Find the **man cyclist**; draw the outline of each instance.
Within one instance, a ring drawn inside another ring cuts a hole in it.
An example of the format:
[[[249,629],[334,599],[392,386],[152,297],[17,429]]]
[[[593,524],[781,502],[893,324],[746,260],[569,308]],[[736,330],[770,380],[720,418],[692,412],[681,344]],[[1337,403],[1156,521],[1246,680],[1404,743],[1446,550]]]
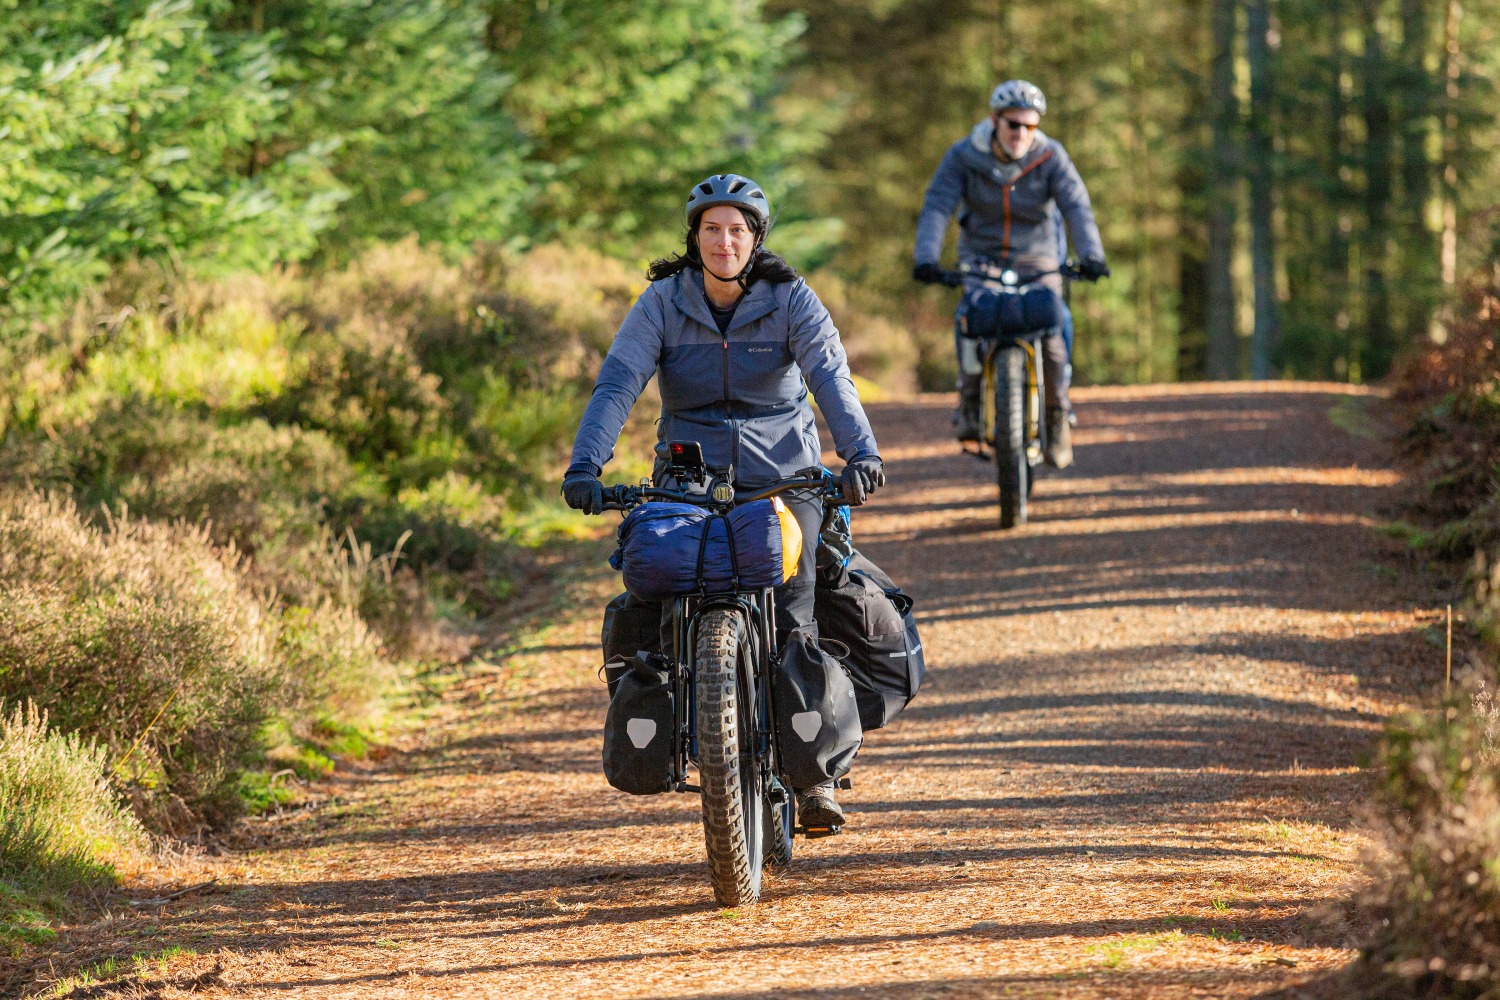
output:
[[[1080,257],[1079,271],[1086,280],[1097,280],[1110,274],[1086,187],[1063,146],[1038,129],[1047,102],[1040,88],[1020,79],[998,84],[990,98],[990,115],[945,153],[928,186],[917,226],[913,277],[929,284],[944,280],[939,263],[948,220],[957,211],[960,230],[958,250],[960,260],[990,259],[1014,270],[1025,280],[1028,276],[1059,268],[1064,236],[1070,238]],[[1043,363],[1047,391],[1048,463],[1063,469],[1072,463],[1069,423],[1070,348],[1061,331],[1073,321],[1064,303],[1064,326],[1043,338]],[[982,367],[975,344],[957,335],[959,407],[953,420],[959,441],[980,440]],[[1061,295],[1062,277],[1051,273],[1040,280]],[[1059,232],[1059,220],[1066,223],[1066,233]]]

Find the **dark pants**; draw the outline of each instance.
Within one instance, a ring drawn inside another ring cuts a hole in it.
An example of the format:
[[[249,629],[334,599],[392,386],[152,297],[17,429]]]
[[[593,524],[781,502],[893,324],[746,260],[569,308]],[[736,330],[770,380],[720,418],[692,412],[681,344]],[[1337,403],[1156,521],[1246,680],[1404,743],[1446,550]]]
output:
[[[1071,316],[1067,316],[1069,322],[1060,329],[1041,338],[1041,357],[1046,394],[1045,405],[1050,409],[1070,410],[1069,391],[1071,380],[1070,345],[1064,334],[1071,331]],[[956,335],[956,345],[959,361],[958,387],[961,405],[979,406],[982,389],[982,358],[983,344]]]

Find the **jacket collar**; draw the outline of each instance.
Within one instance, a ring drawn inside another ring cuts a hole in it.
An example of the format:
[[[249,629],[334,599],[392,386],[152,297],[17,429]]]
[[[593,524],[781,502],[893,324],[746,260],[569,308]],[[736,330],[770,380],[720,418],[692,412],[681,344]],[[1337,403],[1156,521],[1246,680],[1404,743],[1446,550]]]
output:
[[[965,151],[966,156],[974,166],[986,172],[999,165],[998,159],[994,156],[991,148],[994,126],[987,116],[979,122],[971,132]],[[1037,158],[1046,152],[1051,143],[1050,138],[1039,128],[1034,134],[1032,144],[1025,156],[1015,163],[1024,169],[1034,163]]]
[[[709,309],[704,289],[702,274],[695,268],[686,268],[676,276],[673,302],[679,311],[717,332],[717,325]],[[764,281],[756,282],[740,301],[728,328],[731,332],[758,319],[777,308],[774,284]]]

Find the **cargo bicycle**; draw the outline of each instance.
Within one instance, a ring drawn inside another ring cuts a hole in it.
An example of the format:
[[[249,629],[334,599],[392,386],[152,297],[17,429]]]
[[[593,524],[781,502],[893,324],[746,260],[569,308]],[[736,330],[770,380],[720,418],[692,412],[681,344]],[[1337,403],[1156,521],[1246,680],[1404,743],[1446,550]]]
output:
[[[1070,278],[1083,277],[1077,269],[1066,263],[1056,269],[1035,273],[1022,280],[1015,270],[993,261],[978,259],[963,262],[957,271],[943,271],[943,284],[959,288],[967,279],[980,278],[984,284],[966,295],[966,308],[959,320],[961,335],[979,341],[982,363],[982,430],[979,456],[985,459],[984,444],[991,446],[996,464],[1000,528],[1007,529],[1026,523],[1035,467],[1043,462],[1047,444],[1044,367],[1041,361],[1041,342],[1059,323],[1054,293],[1039,282],[1041,278],[1055,273]]]
[[[780,653],[776,641],[774,588],[729,589],[676,596],[672,603],[670,653],[667,659],[672,708],[670,788],[680,792],[699,792],[712,888],[717,902],[725,907],[743,905],[759,899],[764,866],[791,863],[794,831],[813,837],[837,833],[839,828],[797,829],[795,797],[781,756],[771,671]],[[754,490],[736,490],[727,475],[710,475],[695,442],[670,442],[668,473],[685,488],[619,485],[605,488],[603,510],[630,511],[649,501],[688,503],[722,515],[739,505],[794,492],[819,496],[828,505],[845,505],[839,481],[824,469]],[[699,784],[689,783],[689,763],[696,765]]]

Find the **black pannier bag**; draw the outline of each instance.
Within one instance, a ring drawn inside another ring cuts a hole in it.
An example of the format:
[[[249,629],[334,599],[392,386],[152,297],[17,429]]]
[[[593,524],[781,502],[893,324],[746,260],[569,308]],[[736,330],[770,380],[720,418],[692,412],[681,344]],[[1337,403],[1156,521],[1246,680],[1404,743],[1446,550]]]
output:
[[[912,599],[892,583],[887,575],[857,551],[849,561],[842,585],[819,587],[816,592],[815,616],[821,634],[848,647],[849,654],[846,660],[855,688],[863,729],[874,730],[889,724],[915,696],[925,676],[925,662],[914,616]]]
[[[636,795],[652,794],[668,791],[672,783],[673,756],[673,693],[666,658],[657,654],[642,653],[606,662],[604,671],[612,693],[604,728],[603,767],[607,780],[616,789]]]
[[[772,677],[780,760],[795,790],[806,789],[847,774],[863,740],[854,686],[846,666],[820,647],[812,629],[797,629],[791,632]]]
[[[604,662],[632,658],[638,651],[661,652],[660,629],[663,607],[662,603],[643,601],[626,592],[611,600],[606,606],[601,631],[601,644]]]

